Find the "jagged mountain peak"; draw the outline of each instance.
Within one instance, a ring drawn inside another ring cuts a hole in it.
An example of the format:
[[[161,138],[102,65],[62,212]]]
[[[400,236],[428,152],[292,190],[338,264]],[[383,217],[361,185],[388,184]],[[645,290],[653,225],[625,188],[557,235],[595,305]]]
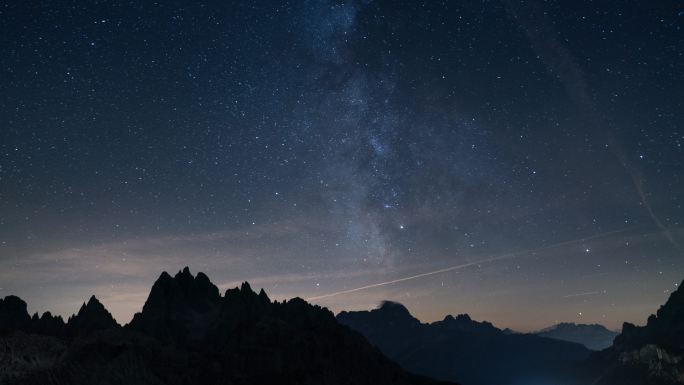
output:
[[[102,333],[83,334],[70,332],[95,315],[109,314],[97,298],[91,297],[69,321],[69,326],[63,335],[40,332],[19,333],[18,347],[33,355],[37,345],[42,350],[38,366],[31,360],[18,384],[65,383],[79,385],[96,383],[215,384],[369,384],[428,385],[436,382],[409,374],[387,359],[360,335],[337,323],[332,312],[322,307],[309,304],[301,298],[271,302],[263,289],[255,293],[247,282],[227,291],[223,298],[204,273],[193,276],[187,268],[172,276],[163,272],[155,283],[145,306],[126,327]],[[45,320],[55,322],[43,328],[58,327],[61,319],[46,313],[40,318],[35,314],[36,323]],[[26,355],[17,355],[18,359],[26,361]],[[0,369],[0,384],[4,384],[2,374]]]
[[[337,314],[336,318],[339,323],[346,325],[359,332],[367,338],[372,344],[377,346],[383,341],[389,341],[389,350],[393,352],[401,347],[401,341],[395,338],[399,334],[406,332],[411,335],[419,331],[422,324],[419,320],[412,316],[406,307],[399,303],[391,301],[384,301],[376,308],[371,310],[355,311],[343,311]]]
[[[5,297],[3,298],[5,299],[0,299],[0,305],[9,306],[27,306],[25,301],[24,301],[20,298],[17,296],[13,295],[9,295]]]
[[[55,316],[49,311],[45,311],[40,318],[41,320],[46,319],[57,319],[63,322],[63,320],[62,316],[59,315]]]
[[[451,315],[447,315],[443,320],[445,322],[472,322],[472,321],[471,317],[467,314],[463,313],[465,314],[460,314],[455,317]]]
[[[684,324],[684,289],[681,288],[684,286],[684,280],[670,296],[664,305],[659,308],[654,319],[653,318],[649,319],[650,322],[673,323]]]
[[[27,310],[27,304],[20,298],[14,295],[10,295],[0,300],[0,331],[4,330],[19,329],[25,329],[30,321],[30,317]]]
[[[77,314],[70,317],[67,323],[67,327],[71,333],[87,333],[102,330],[118,328],[119,326],[111,314],[99,300],[93,294],[87,302],[83,303]],[[60,321],[52,321],[56,322]]]
[[[20,310],[28,308],[26,302],[20,298],[14,295],[9,295],[3,298],[0,298],[0,307],[6,311],[10,309]]]
[[[415,318],[403,304],[397,302],[391,301],[383,301],[378,308],[371,311],[371,313],[376,313],[377,315],[385,318],[394,320],[396,322],[419,323],[421,322]]]
[[[649,344],[653,344],[666,349],[671,352],[678,353],[684,352],[684,289],[682,289],[683,282],[675,291],[671,293],[666,303],[659,308],[655,315],[653,314],[649,317],[646,325],[642,327],[626,322],[623,324],[622,333],[616,337],[613,346],[616,351],[626,351],[640,348]]]
[[[200,283],[205,284],[211,284],[211,282],[209,278],[206,274],[202,272],[198,272],[195,277],[195,280]]]
[[[101,307],[104,308],[104,305],[97,299],[95,295],[91,295],[91,296],[86,304],[84,304],[84,306],[92,308],[97,308]]]
[[[254,291],[251,288],[250,284],[246,281],[241,284],[241,291]]]
[[[449,314],[450,315],[445,316],[443,320],[435,322],[435,324],[448,325],[464,325],[475,324],[479,322],[472,320],[468,314],[464,313],[465,314],[459,314],[455,317]]]
[[[501,331],[489,322],[485,321],[480,322],[472,319],[469,315],[464,313],[465,314],[460,314],[455,317],[448,315],[441,321],[434,322],[430,325],[446,330],[457,330],[465,332],[467,331],[474,332],[474,331],[496,333]]]
[[[187,266],[172,277],[166,272],[162,272],[153,285],[147,300],[143,308],[143,312],[170,306],[179,306],[183,307],[188,306],[192,308],[198,307],[206,307],[207,302],[215,303],[219,300],[220,294],[218,289],[209,279],[205,274],[200,272],[194,277]]]
[[[173,278],[176,282],[185,282],[189,283],[195,281],[196,277],[190,272],[189,267],[186,266],[181,270],[178,271]]]
[[[88,300],[88,301],[83,303],[77,315],[81,316],[87,313],[93,313],[97,312],[106,311],[104,306],[93,294]]]
[[[247,298],[254,299],[258,299],[260,302],[269,303],[271,302],[268,296],[262,287],[257,294],[250,285],[249,282],[245,281],[239,287],[235,287],[231,289],[227,289],[225,293],[224,299],[224,303],[236,298],[246,299]]]
[[[153,286],[141,313],[136,313],[128,327],[157,337],[161,340],[187,342],[203,340],[212,329],[218,315],[230,313],[253,312],[271,302],[263,291],[258,294],[253,291],[248,282],[243,282],[240,287],[226,290],[225,295],[221,296],[218,288],[212,283],[207,275],[201,272],[193,276],[189,268],[185,267],[172,277],[166,272],[162,273]]]
[[[173,279],[169,273],[165,271],[163,271],[155,282],[156,283],[160,282],[168,281]]]
[[[403,304],[396,302],[387,300],[380,303],[378,307],[369,311],[342,311],[337,316],[338,320],[344,320],[343,323],[355,323],[354,319],[364,319],[368,316],[369,317],[377,322],[381,322],[391,327],[416,327],[421,324],[419,320],[415,318]]]
[[[385,311],[389,311],[402,312],[409,313],[408,309],[402,304],[398,302],[386,300],[381,302],[377,309],[380,310]]]

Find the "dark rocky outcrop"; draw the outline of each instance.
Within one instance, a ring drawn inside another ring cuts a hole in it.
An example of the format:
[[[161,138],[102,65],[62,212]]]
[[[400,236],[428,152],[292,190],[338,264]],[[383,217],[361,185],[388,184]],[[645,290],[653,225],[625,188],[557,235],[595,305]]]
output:
[[[256,294],[246,282],[238,288],[227,290],[224,297],[203,273],[193,276],[187,268],[173,276],[163,273],[155,283],[141,312],[126,327],[118,327],[104,307],[93,297],[67,322],[65,335],[59,337],[41,334],[30,334],[17,330],[0,340],[0,347],[4,346],[8,354],[0,356],[0,363],[8,362],[7,369],[0,370],[0,385],[67,384],[75,385],[98,384],[155,384],[174,385],[197,384],[324,384],[437,384],[433,380],[407,373],[372,346],[361,335],[338,323],[330,311],[297,298],[281,302],[271,301],[263,290]],[[45,317],[45,324],[59,323],[46,314],[39,319],[36,314],[36,324]],[[26,356],[26,360],[16,358]]]
[[[585,382],[589,381],[598,385],[663,385],[684,384],[684,292],[680,284],[679,289],[672,293],[666,303],[659,308],[656,314],[649,317],[645,326],[638,326],[628,323],[623,324],[622,333],[616,337],[612,346],[605,350],[594,354],[582,367],[580,372],[584,376],[577,382]]]
[[[338,321],[351,327],[367,337],[371,343],[378,347],[389,357],[409,371],[439,379],[475,385],[498,385],[524,383],[545,379],[551,372],[568,363],[580,361],[589,356],[589,350],[578,344],[545,338],[533,335],[507,333],[495,327],[491,323],[474,321],[467,315],[447,316],[441,321],[423,324],[413,317],[403,305],[385,301],[378,309],[358,312],[341,312],[337,317]]]
[[[679,355],[684,353],[684,291],[680,285],[679,289],[672,293],[666,303],[659,308],[656,314],[649,317],[645,326],[639,327],[633,325],[629,323],[625,323],[621,334],[616,339],[614,345],[615,349],[624,351],[642,347],[648,344],[653,344]]]
[[[221,298],[218,288],[210,282],[209,278],[203,273],[198,273],[196,277],[192,275],[187,267],[183,271],[179,271],[173,278],[164,271],[154,284],[141,313],[136,313],[128,328],[153,336],[164,341],[184,342],[201,339],[206,335],[209,325],[214,319],[218,311]]]
[[[61,316],[53,316],[49,311],[40,316],[36,313],[30,317],[27,311],[27,304],[17,296],[8,296],[0,300],[0,333],[9,333],[18,331],[47,336],[75,336],[92,332],[120,327],[112,316],[93,295],[86,304],[84,303],[77,314],[71,316],[66,325]]]
[[[66,327],[69,334],[84,334],[102,330],[113,329],[120,327],[111,315],[95,296],[91,296],[88,302],[83,304],[77,314],[69,318]]]
[[[27,304],[18,297],[11,295],[0,300],[0,332],[4,332],[12,330],[27,330],[30,325],[30,317],[27,311]]]
[[[66,326],[61,316],[53,316],[49,311],[44,313],[39,318],[38,313],[34,314],[31,319],[31,324],[30,331],[37,334],[46,335],[59,336],[65,334]]]

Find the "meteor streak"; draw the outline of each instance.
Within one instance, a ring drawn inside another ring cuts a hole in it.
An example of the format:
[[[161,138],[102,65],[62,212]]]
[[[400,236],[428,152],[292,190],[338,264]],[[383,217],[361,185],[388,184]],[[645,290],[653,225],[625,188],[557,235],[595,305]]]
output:
[[[313,301],[356,292],[365,290],[394,284],[425,277],[463,269],[471,266],[503,260],[515,258],[525,254],[537,252],[564,246],[575,244],[580,244],[594,239],[601,238],[620,233],[626,232],[628,228],[602,233],[587,237],[562,242],[537,248],[504,254],[480,260],[452,266],[432,271],[382,282],[367,285],[359,287],[311,297],[307,298],[307,301]]]
[[[572,294],[566,295],[561,298],[571,298],[587,296],[596,295],[602,293],[598,291],[594,291],[592,292],[588,292]]]

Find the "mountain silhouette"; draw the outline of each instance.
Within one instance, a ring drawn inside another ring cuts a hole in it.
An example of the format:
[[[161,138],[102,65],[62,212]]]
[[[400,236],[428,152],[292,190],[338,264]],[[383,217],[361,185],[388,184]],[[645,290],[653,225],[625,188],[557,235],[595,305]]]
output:
[[[83,304],[77,314],[69,318],[66,326],[68,331],[73,334],[90,333],[101,330],[114,329],[118,328],[119,326],[112,316],[95,296],[91,296],[88,302]]]
[[[53,316],[49,311],[44,313],[39,318],[38,313],[34,313],[31,319],[31,325],[29,330],[37,334],[58,336],[64,334],[66,331],[66,325],[61,316]]]
[[[648,344],[655,344],[675,354],[679,354],[684,353],[684,291],[680,285],[678,289],[672,293],[664,305],[659,308],[656,314],[649,317],[645,326],[639,327],[633,325],[629,323],[625,323],[621,334],[616,340],[614,344],[615,348],[623,351],[642,347]]]
[[[27,311],[27,304],[18,297],[11,295],[0,300],[0,332],[14,330],[27,330],[30,326],[30,322],[31,320]]]
[[[200,339],[205,336],[211,322],[215,320],[222,299],[218,289],[203,272],[198,273],[196,277],[192,275],[187,267],[172,277],[165,271],[155,282],[145,303],[142,312],[135,314],[132,321],[127,327],[165,341],[183,342]]]
[[[534,333],[535,334],[544,337],[579,343],[592,350],[601,350],[610,347],[614,339],[619,333],[610,330],[599,324],[586,324],[564,323],[560,323]]]
[[[379,308],[369,311],[342,312],[337,315],[338,321],[358,331],[390,358],[397,362],[408,371],[438,379],[473,385],[502,385],[542,379],[549,372],[564,364],[581,361],[589,355],[589,350],[579,344],[527,334],[513,334],[502,331],[488,322],[476,322],[466,314],[455,316],[448,315],[441,321],[425,324],[413,317],[403,305],[392,302],[383,302]]]
[[[582,366],[584,376],[579,379],[578,383],[590,382],[597,385],[671,385],[684,383],[684,291],[682,287],[683,283],[670,296],[666,303],[659,308],[656,314],[649,317],[645,326],[637,326],[624,322],[621,334],[616,337],[612,346],[606,350],[593,354],[589,360]]]
[[[258,385],[263,384],[435,384],[439,382],[406,372],[387,358],[361,335],[338,323],[330,311],[297,298],[282,302],[271,301],[263,290],[256,294],[246,282],[239,287],[227,290],[223,297],[205,274],[199,273],[194,277],[187,267],[173,276],[164,272],[154,284],[142,309],[127,326],[119,326],[100,302],[93,296],[62,328],[63,332],[55,333],[32,327],[32,321],[26,312],[26,304],[15,296],[0,302],[0,319],[4,330],[0,338],[0,385],[20,385],[163,384],[167,385],[204,384]],[[59,324],[58,319],[46,313],[42,317],[34,316],[35,322],[53,326]]]

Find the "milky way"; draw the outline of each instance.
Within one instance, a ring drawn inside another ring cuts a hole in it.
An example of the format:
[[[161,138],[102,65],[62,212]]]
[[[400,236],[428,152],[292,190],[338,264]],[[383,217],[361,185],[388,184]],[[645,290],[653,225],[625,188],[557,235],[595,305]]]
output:
[[[624,320],[642,324],[683,278],[684,116],[684,8],[681,2],[489,1],[312,1],[236,2],[210,1],[139,3],[115,1],[100,3],[0,2],[0,296],[16,294],[27,300],[30,310],[71,314],[93,293],[124,323],[142,306],[150,285],[162,270],[205,271],[223,290],[247,280],[276,298],[304,297],[334,310],[372,308],[385,299],[400,301],[425,322],[462,312],[504,326],[528,331],[559,321],[598,322],[617,328]]]

